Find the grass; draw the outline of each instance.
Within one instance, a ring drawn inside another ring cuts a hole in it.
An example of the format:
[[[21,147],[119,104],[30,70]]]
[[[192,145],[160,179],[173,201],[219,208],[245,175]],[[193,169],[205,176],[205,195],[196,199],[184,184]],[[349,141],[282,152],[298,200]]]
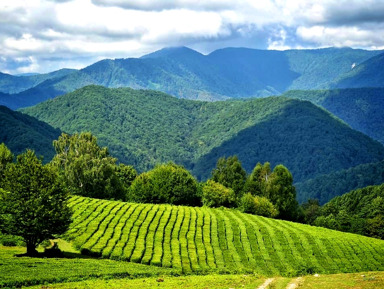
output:
[[[39,286],[27,287],[37,289],[56,289],[63,288],[74,289],[107,288],[111,289],[124,288],[162,288],[166,289],[181,288],[211,289],[222,288],[250,288],[255,289],[265,282],[266,278],[250,274],[246,275],[213,275],[199,276],[162,277],[162,278],[157,277],[130,279],[92,279],[83,281]],[[380,289],[384,288],[384,272],[368,272],[366,273],[353,273],[313,276],[308,276],[302,277],[297,288],[302,289],[375,289]],[[285,289],[292,282],[296,282],[298,278],[282,277],[275,277],[273,281],[267,288],[270,289]]]
[[[81,250],[90,255],[178,269],[186,273],[207,273],[211,272],[222,273],[255,273],[266,276],[294,276],[315,273],[326,274],[384,270],[384,241],[331,230],[241,213],[235,210],[184,207],[182,206],[134,204],[106,200],[96,201],[82,197],[73,197],[70,204],[75,209],[74,221],[66,236]]]
[[[132,278],[180,274],[181,272],[174,269],[163,268],[127,262],[122,262],[105,259],[98,259],[82,255],[65,242],[59,242],[59,246],[65,253],[65,258],[43,258],[15,257],[16,254],[25,253],[25,248],[21,247],[8,247],[0,246],[0,288],[5,287],[16,287],[39,284],[57,283],[96,278],[104,279],[119,278]]]

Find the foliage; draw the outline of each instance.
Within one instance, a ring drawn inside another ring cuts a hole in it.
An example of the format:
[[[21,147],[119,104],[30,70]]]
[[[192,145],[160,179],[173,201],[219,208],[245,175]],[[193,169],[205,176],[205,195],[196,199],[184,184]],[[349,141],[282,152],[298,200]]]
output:
[[[251,174],[248,177],[244,188],[244,192],[248,192],[255,196],[262,196],[268,199],[275,207],[278,213],[278,218],[292,220],[296,220],[298,217],[298,204],[296,200],[296,195],[295,188],[293,185],[293,179],[292,175],[287,168],[282,165],[277,165],[271,173],[270,165],[268,162],[263,165],[257,163]]]
[[[55,235],[64,233],[67,229],[71,222],[71,211],[67,205],[68,194],[61,185],[56,172],[51,168],[42,164],[33,151],[27,150],[24,154],[18,155],[16,163],[8,166],[4,174],[3,191],[0,201],[0,210],[2,223],[1,230],[6,233],[22,237],[26,243],[28,256],[36,253],[35,249],[38,244]]]
[[[319,273],[356,272],[376,270],[384,270],[384,241],[322,228],[242,213],[237,210],[222,208],[192,207],[129,203],[85,198],[76,196],[71,199],[71,206],[74,210],[74,221],[66,235],[79,249],[91,255],[114,259],[174,268],[185,273],[232,272],[244,273],[251,272],[264,276],[288,275],[306,273]]]
[[[297,182],[364,163],[380,161],[384,158],[384,148],[378,143],[345,125],[323,110],[309,103],[280,97],[274,97],[244,101],[206,102],[199,102],[173,98],[160,92],[128,89],[129,88],[110,89],[93,86],[88,86],[69,94],[59,97],[23,111],[67,132],[91,131],[103,146],[107,145],[114,156],[118,157],[120,162],[133,165],[139,172],[147,171],[157,164],[172,161],[182,164],[187,168],[200,180],[207,180],[219,157],[237,155],[246,171],[251,172],[257,161],[264,162],[269,161],[271,165],[284,164],[291,172]]]
[[[237,157],[238,156],[230,156],[227,158],[223,157],[218,159],[216,167],[212,172],[212,180],[223,185],[224,186],[233,190],[237,198],[241,197],[244,186],[246,179],[246,171],[242,167],[241,163]]]
[[[43,122],[38,120],[35,118],[9,109],[0,105],[0,122],[1,126],[0,135],[0,143],[3,143],[16,155],[24,152],[27,148],[35,150],[36,154],[44,156],[44,161],[47,162],[52,159],[54,152],[52,145],[52,141],[60,135],[60,131]]]
[[[319,201],[316,199],[309,199],[309,200],[301,205],[301,206],[303,210],[304,218],[304,222],[308,224],[313,224],[316,218],[320,216],[321,212],[321,207]]]
[[[356,233],[382,239],[384,238],[384,223],[383,219],[384,213],[384,184],[379,186],[371,186],[361,189],[355,190],[341,196],[335,197],[321,208],[319,216],[312,223],[318,226],[335,229],[348,232]]]
[[[141,174],[133,181],[128,194],[128,200],[136,202],[149,203],[165,203],[177,205],[198,205],[199,203],[197,192],[197,182],[193,176],[183,167],[172,163],[168,163],[166,164],[158,165],[151,171]]]
[[[287,168],[282,165],[277,165],[270,176],[268,182],[267,197],[276,207],[279,213],[277,217],[288,220],[294,220],[297,218],[296,213],[297,215],[298,204],[296,200],[296,193],[295,188],[293,185],[293,179],[292,175]]]
[[[132,183],[135,179],[137,176],[137,172],[134,168],[133,166],[120,163],[116,168],[116,174],[118,178],[119,178],[124,188],[124,191],[127,192]]]
[[[364,88],[334,89],[330,90],[289,91],[283,95],[286,97],[310,101],[313,103],[321,106],[350,125],[354,129],[360,131],[376,140],[377,140],[384,144],[384,121],[382,113],[384,106],[384,88],[379,87],[375,88],[366,87]]]
[[[203,186],[202,191],[202,202],[204,206],[211,207],[218,207],[222,206],[227,207],[233,207],[236,203],[236,195],[233,190],[233,189],[225,187],[225,186],[212,180],[208,180]]]
[[[250,193],[245,193],[241,199],[240,204],[240,210],[245,213],[249,213],[262,216],[274,218],[278,215],[278,212],[274,205],[265,197],[258,196],[254,196]]]
[[[0,146],[0,189],[2,186],[2,184],[4,180],[4,173],[7,165],[12,162],[14,157],[12,153],[6,146],[4,143],[1,143]]]
[[[303,202],[309,199],[318,199],[320,204],[324,204],[335,197],[359,188],[362,188],[373,185],[379,185],[384,183],[384,161],[379,161],[381,162],[364,164],[344,170],[339,171],[323,175],[317,177],[303,182],[297,183],[295,185],[297,192],[297,197],[299,202]]]
[[[116,172],[116,159],[110,156],[107,147],[102,148],[98,146],[96,137],[86,131],[85,133],[75,134],[71,136],[64,133],[53,143],[57,154],[55,156],[52,161],[52,165],[58,169],[63,179],[65,186],[74,194],[99,198],[113,199],[125,199],[124,186],[129,183],[129,180],[125,181],[123,185],[119,177]]]

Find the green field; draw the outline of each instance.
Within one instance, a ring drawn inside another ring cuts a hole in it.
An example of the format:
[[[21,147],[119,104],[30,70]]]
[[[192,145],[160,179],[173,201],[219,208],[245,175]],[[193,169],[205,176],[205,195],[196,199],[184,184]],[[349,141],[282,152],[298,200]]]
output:
[[[384,241],[331,230],[241,213],[237,210],[190,207],[163,205],[137,204],[77,197],[72,197],[70,204],[74,211],[74,222],[65,237],[84,253],[93,256],[172,268],[188,273],[195,272],[253,272],[265,276],[292,276],[311,273],[340,273],[384,270]]]
[[[41,289],[55,288],[56,289],[80,289],[103,288],[115,289],[120,288],[162,288],[166,289],[181,288],[205,289],[232,288],[255,289],[264,283],[267,279],[262,277],[260,278],[254,275],[209,275],[207,276],[192,276],[168,277],[160,278],[162,282],[157,278],[120,279],[108,280],[98,280],[94,279],[85,281],[58,284],[46,286],[37,286],[30,288]],[[308,276],[297,278],[275,277],[266,288],[271,289],[282,289],[289,288],[288,286],[293,283],[298,284],[298,288],[303,289],[344,289],[348,288],[353,289],[380,289],[384,288],[384,272],[369,272],[367,273],[354,273],[313,276]]]

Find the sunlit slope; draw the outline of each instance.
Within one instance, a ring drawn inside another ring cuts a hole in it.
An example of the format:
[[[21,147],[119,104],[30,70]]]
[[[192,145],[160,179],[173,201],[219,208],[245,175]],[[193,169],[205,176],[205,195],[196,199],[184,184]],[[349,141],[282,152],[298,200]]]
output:
[[[136,204],[79,197],[72,197],[69,205],[74,209],[74,221],[67,235],[84,252],[102,257],[167,267],[180,268],[185,272],[203,270],[253,270],[264,275],[284,275],[306,270],[322,273],[351,272],[384,270],[384,241],[290,222],[277,220],[241,213],[235,210],[201,208],[165,205]]]

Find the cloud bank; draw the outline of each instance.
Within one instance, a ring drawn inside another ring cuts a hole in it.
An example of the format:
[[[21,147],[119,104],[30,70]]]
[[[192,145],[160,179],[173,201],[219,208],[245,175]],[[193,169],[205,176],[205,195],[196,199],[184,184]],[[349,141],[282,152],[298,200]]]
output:
[[[368,49],[384,49],[384,2],[380,0],[320,1],[290,0],[268,0],[264,1],[242,0],[237,1],[221,0],[200,1],[192,0],[130,0],[0,0],[0,71],[11,73],[46,72],[65,67],[80,68],[104,58],[137,57],[164,47],[185,45],[198,50],[203,53],[208,53],[215,49],[229,46],[265,49],[289,49],[312,48],[334,46],[340,47],[345,46]]]

